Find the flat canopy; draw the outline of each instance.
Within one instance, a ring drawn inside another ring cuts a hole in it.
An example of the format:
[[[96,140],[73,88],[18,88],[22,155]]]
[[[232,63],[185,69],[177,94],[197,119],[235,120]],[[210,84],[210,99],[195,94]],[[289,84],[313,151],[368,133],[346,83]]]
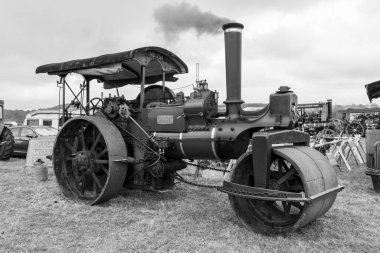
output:
[[[104,83],[104,88],[112,88],[124,86],[128,84],[141,84],[142,72],[141,67],[145,66],[145,84],[152,84],[163,80],[163,72],[165,72],[165,81],[169,81],[173,82],[178,80],[174,75],[188,72],[188,67],[182,60],[173,53],[165,49],[158,47],[144,47],[128,51],[112,54],[108,54],[90,58],[74,60],[60,63],[54,63],[40,66],[36,69],[36,73],[47,73],[50,75],[56,75],[63,77],[70,73],[77,73],[83,75],[87,81],[95,79],[99,80]]]
[[[373,99],[380,97],[380,81],[378,81],[365,85],[365,87],[367,91],[367,95],[371,103]]]

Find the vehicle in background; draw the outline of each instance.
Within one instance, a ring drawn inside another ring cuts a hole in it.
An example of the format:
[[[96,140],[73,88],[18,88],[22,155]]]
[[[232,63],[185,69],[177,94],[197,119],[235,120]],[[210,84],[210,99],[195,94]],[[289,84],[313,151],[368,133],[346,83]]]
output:
[[[298,104],[297,106],[299,118],[298,116],[298,128],[303,131],[313,136],[317,135],[320,131],[327,135],[332,136],[336,135],[339,130],[335,124],[332,118],[332,99],[327,99],[327,102],[323,102],[303,104]]]
[[[342,119],[345,123],[345,133],[352,136],[358,134],[364,137],[366,130],[379,129],[380,125],[379,126],[380,120],[380,108],[356,108],[358,109],[351,108],[346,109],[337,111],[341,116]]]
[[[28,150],[29,142],[32,138],[37,138],[40,136],[53,136],[57,135],[58,131],[57,129],[49,126],[13,126],[15,127],[10,127],[10,129],[13,134],[14,140],[15,140],[14,149],[12,155],[13,156],[26,156]]]
[[[3,121],[4,111],[4,101],[0,99],[0,160],[8,160],[11,155],[13,148],[14,144],[14,140],[11,132],[7,126]]]
[[[62,124],[62,122],[60,122],[60,118],[62,118],[62,113],[60,113],[60,110],[56,109],[50,109],[44,110],[40,109],[42,110],[38,110],[28,113],[25,117],[25,118],[23,122],[23,125],[34,126],[48,126],[53,127],[58,129]],[[70,108],[69,113],[70,116],[80,116],[80,110],[78,110]]]
[[[366,162],[367,168],[365,172],[366,175],[371,176],[372,181],[375,192],[380,193],[380,129],[378,125],[373,129],[366,129]],[[372,100],[380,97],[380,81],[378,81],[365,85],[365,86],[369,100],[372,104]]]

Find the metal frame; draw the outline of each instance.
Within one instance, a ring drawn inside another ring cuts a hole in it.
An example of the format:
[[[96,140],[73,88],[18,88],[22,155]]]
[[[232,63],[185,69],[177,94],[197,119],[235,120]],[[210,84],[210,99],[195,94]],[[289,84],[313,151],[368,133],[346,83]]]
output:
[[[68,109],[72,104],[71,102],[67,107],[66,104],[66,87],[70,90],[74,98],[72,101],[77,102],[80,108],[80,115],[88,115],[88,111],[86,110],[86,106],[83,105],[83,97],[85,94],[86,100],[86,105],[90,100],[90,90],[89,81],[85,80],[81,85],[80,83],[80,91],[76,94],[70,86],[66,81],[66,76],[61,76],[59,81],[57,81],[57,86],[59,89],[59,93],[60,93],[62,88],[62,95],[60,94],[59,97],[59,110],[58,117],[60,121],[60,113],[62,108],[62,123],[65,123],[67,118],[69,117]],[[86,113],[82,114],[82,109]],[[61,95],[62,97],[62,105],[61,102]],[[81,96],[80,98],[79,100],[79,96]]]
[[[308,134],[300,131],[292,130],[281,130],[283,131],[263,132],[257,132],[252,135],[252,148],[254,175],[254,183],[255,187],[268,188],[269,186],[269,174],[273,144],[278,144],[291,143],[294,145],[304,145],[309,146],[310,139]]]
[[[87,116],[88,115],[88,111],[86,107],[88,107],[83,105],[83,97],[85,94],[86,100],[86,106],[90,101],[90,81],[86,80],[80,85],[80,91],[76,94],[70,86],[66,81],[66,76],[61,76],[59,81],[57,81],[57,86],[60,94],[62,88],[62,105],[61,102],[61,93],[59,96],[59,109],[58,118],[60,118],[60,112],[62,107],[62,113],[63,117],[62,119],[62,123],[65,123],[68,116],[68,109],[72,104],[65,106],[66,102],[66,86],[70,91],[74,97],[73,101],[78,102],[80,109],[80,115],[85,115],[82,112],[82,108]],[[141,66],[141,72],[140,95],[140,110],[142,109],[145,101],[145,86],[146,66]],[[165,76],[166,74],[165,70],[162,70],[162,78],[163,94],[165,94]],[[79,100],[79,95],[81,97]]]
[[[225,192],[225,193],[243,198],[270,201],[279,201],[298,202],[302,202],[311,203],[316,201],[327,196],[343,190],[345,186],[338,185],[337,187],[331,188],[309,197],[305,197],[304,193],[298,193],[275,190],[265,188],[253,187],[238,184],[226,181],[224,181],[222,187],[217,187],[218,191]]]

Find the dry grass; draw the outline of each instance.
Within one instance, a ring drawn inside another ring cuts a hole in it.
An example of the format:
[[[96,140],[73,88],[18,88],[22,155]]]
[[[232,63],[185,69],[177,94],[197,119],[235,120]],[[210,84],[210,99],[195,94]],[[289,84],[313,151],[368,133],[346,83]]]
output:
[[[125,191],[107,203],[97,206],[89,206],[69,201],[61,194],[56,184],[53,172],[49,170],[49,179],[45,182],[35,182],[33,170],[22,168],[26,160],[13,158],[9,162],[0,161],[0,252],[39,252],[43,251],[54,252],[210,252],[378,252],[380,248],[380,195],[374,192],[369,177],[364,175],[364,167],[356,168],[351,172],[337,170],[340,183],[347,187],[340,193],[334,205],[327,214],[301,230],[290,234],[270,237],[250,232],[243,228],[231,209],[226,195],[211,189],[202,189],[180,183],[174,191],[161,194],[136,191],[131,192]],[[200,180],[212,184],[221,182],[209,179]]]

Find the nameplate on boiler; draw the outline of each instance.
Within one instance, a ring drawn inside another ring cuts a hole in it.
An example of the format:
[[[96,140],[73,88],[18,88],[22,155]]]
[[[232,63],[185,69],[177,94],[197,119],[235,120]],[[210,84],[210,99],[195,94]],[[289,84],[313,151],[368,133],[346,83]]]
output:
[[[173,115],[157,115],[157,124],[165,124],[163,125],[169,124],[173,124],[174,122],[174,120]]]

